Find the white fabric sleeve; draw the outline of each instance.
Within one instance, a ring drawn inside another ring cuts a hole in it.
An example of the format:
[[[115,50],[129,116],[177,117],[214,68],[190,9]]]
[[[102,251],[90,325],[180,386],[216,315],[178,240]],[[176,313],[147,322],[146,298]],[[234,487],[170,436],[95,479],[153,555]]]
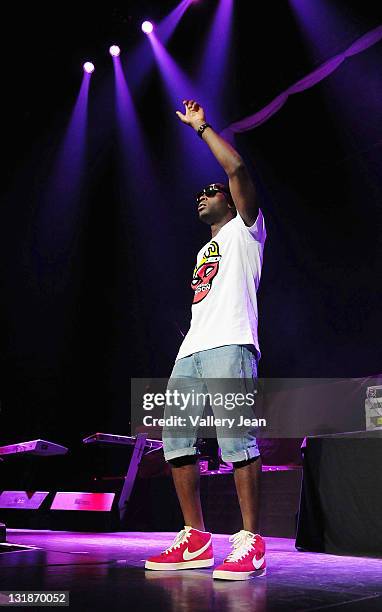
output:
[[[258,215],[255,222],[252,226],[247,226],[243,220],[240,216],[239,212],[237,212],[237,220],[240,225],[247,230],[252,237],[257,241],[264,244],[266,237],[266,231],[264,218],[261,209],[259,209]]]

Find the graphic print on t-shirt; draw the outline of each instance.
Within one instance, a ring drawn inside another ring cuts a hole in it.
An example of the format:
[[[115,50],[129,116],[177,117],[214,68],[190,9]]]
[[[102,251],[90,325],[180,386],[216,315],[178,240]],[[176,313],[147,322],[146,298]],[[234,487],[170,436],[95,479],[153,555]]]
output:
[[[219,246],[217,242],[212,241],[204,253],[201,261],[199,265],[197,264],[194,270],[191,286],[195,293],[194,294],[193,304],[200,303],[208,294],[211,288],[213,280],[217,274],[219,269],[219,263],[221,256],[219,253]]]

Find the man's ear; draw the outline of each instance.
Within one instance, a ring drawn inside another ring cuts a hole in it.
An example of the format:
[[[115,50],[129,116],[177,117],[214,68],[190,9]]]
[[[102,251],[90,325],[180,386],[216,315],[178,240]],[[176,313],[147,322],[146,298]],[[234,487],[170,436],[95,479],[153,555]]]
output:
[[[227,193],[226,196],[225,195],[228,205],[228,207],[231,209],[235,209],[236,211],[236,207],[235,205],[232,197],[230,193]]]
[[[237,210],[236,206],[232,203],[228,203],[229,208],[234,214],[235,217],[237,214]]]

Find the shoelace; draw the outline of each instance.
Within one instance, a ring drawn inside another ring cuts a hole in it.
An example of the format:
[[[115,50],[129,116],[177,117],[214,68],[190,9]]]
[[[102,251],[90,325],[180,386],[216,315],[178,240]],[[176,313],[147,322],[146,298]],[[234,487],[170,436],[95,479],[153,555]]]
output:
[[[182,529],[176,536],[171,546],[164,550],[162,554],[169,554],[173,549],[177,548],[181,547],[180,546],[183,542],[187,541],[191,534],[190,535],[190,530]]]
[[[232,535],[229,539],[230,542],[233,542],[232,548],[233,548],[232,552],[228,555],[225,561],[238,561],[242,559],[248,552],[254,548],[254,544],[256,539],[255,535],[252,534],[244,530],[242,530],[237,533]]]

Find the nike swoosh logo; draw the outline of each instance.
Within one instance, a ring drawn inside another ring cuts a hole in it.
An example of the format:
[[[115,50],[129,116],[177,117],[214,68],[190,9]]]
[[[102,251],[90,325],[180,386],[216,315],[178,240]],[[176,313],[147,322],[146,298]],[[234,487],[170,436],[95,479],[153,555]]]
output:
[[[254,556],[253,560],[253,564],[255,568],[256,569],[260,569],[264,562],[264,556],[257,560]]]
[[[205,545],[201,548],[198,550],[193,552],[189,552],[188,548],[184,550],[183,555],[183,559],[186,561],[194,559],[196,557],[201,554],[206,550],[207,550],[211,543],[211,538],[210,538],[206,545]]]

